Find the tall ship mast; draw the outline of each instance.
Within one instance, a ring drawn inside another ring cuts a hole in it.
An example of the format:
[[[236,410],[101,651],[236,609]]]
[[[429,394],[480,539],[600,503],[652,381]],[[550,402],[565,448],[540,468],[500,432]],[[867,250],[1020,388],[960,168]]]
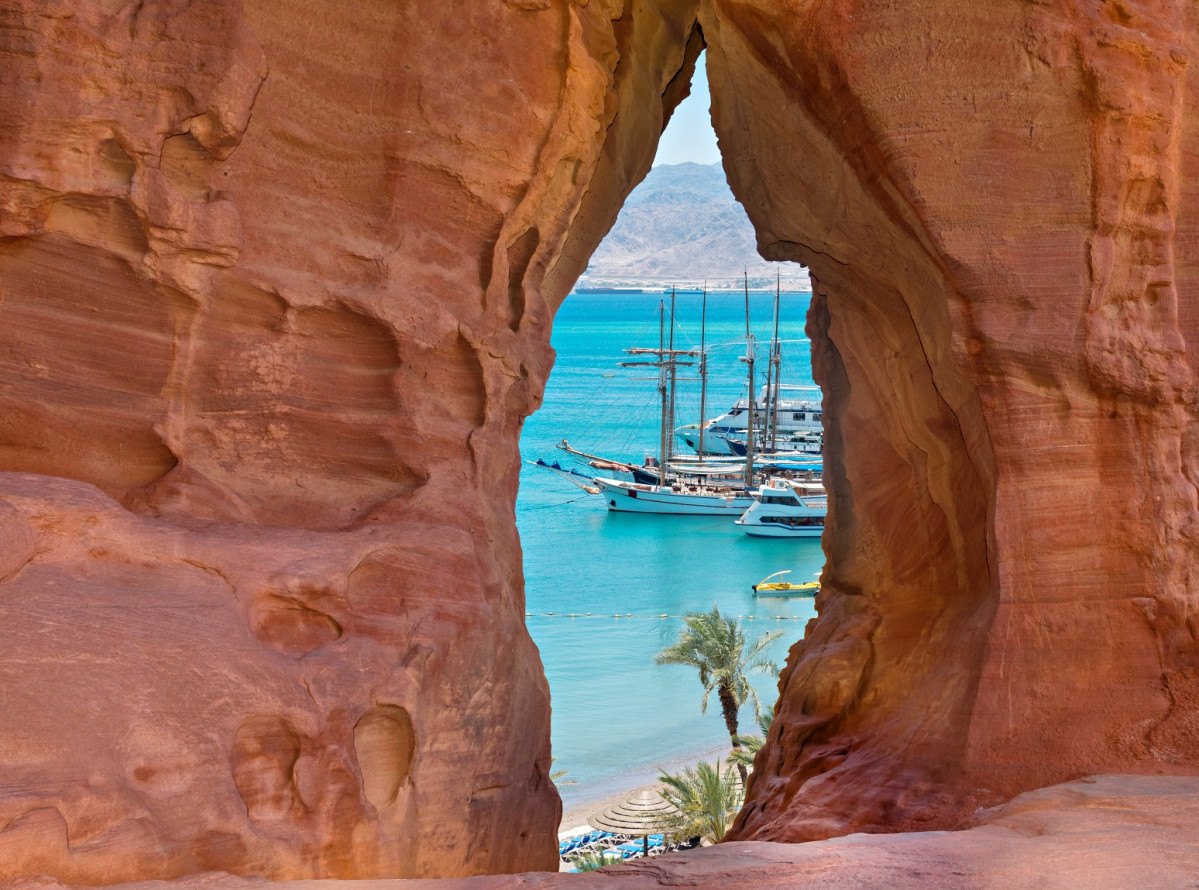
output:
[[[659,486],[666,486],[666,469],[672,450],[672,438],[669,432],[673,429],[674,395],[678,367],[691,367],[695,362],[682,360],[696,357],[699,353],[694,350],[677,350],[673,348],[673,338],[675,301],[672,293],[670,336],[668,347],[665,335],[665,313],[664,300],[659,303],[659,345],[657,349],[630,347],[624,351],[630,355],[655,356],[649,360],[620,362],[621,367],[652,367],[658,369],[658,387],[661,398],[661,413],[658,464]]]
[[[748,280],[746,271],[744,288],[745,306],[746,336],[746,356],[744,360],[748,366],[748,407],[746,448],[745,485],[747,489],[753,486],[754,461],[755,403],[754,391],[755,383],[754,363],[755,353],[755,339],[750,327]]]

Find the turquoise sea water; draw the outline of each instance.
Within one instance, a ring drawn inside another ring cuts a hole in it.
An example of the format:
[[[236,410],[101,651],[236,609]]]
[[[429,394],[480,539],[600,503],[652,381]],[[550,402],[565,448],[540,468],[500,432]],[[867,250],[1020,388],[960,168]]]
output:
[[[552,473],[525,464],[522,471],[516,515],[524,552],[529,630],[541,651],[552,694],[555,768],[566,768],[575,784],[560,787],[565,807],[579,806],[655,778],[659,765],[673,769],[703,753],[727,748],[728,737],[714,696],[705,715],[700,713],[701,686],[693,669],[654,665],[654,654],[672,641],[682,621],[658,616],[710,610],[713,604],[743,620],[751,635],[780,629],[785,634],[769,651],[779,665],[815,613],[811,599],[756,599],[750,586],[773,572],[792,569],[791,581],[811,580],[824,563],[819,541],[753,539],[722,517],[668,517],[609,514],[601,497],[586,495]],[[552,446],[564,437],[576,448],[638,460],[658,447],[657,384],[645,370],[619,368],[627,346],[657,347],[659,294],[571,294],[556,318],[552,341],[558,356],[542,408],[525,423],[521,444],[523,458],[568,461]],[[740,294],[709,297],[707,342],[710,347],[708,417],[727,411],[744,387],[744,299]],[[811,383],[810,353],[802,332],[808,294],[783,294],[780,329],[784,345],[783,382]],[[700,294],[678,295],[676,349],[699,344]],[[750,294],[751,325],[759,338],[759,380],[763,380],[766,338],[770,335],[773,294]],[[682,381],[675,423],[694,422],[698,414],[698,383]],[[764,705],[777,698],[776,680],[760,675],[755,681]],[[742,731],[755,732],[751,707],[741,713]]]

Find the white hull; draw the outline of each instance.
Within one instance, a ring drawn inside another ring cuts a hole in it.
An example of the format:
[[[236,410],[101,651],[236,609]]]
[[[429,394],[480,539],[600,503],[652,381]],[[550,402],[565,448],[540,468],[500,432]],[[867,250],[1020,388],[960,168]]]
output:
[[[820,453],[820,444],[823,434],[821,392],[818,387],[784,384],[781,389],[774,435],[772,439],[775,451],[797,451],[805,453]],[[739,400],[728,412],[708,421],[705,426],[704,452],[710,455],[744,455],[748,415],[747,404]],[[677,428],[674,432],[677,439],[698,452],[698,426],[692,424]],[[757,396],[755,410],[764,412],[766,408],[766,387]],[[815,443],[802,441],[805,436],[814,437]]]
[[[621,512],[677,515],[723,515],[738,516],[754,503],[754,497],[747,495],[700,493],[678,491],[672,488],[637,484],[597,476],[594,480],[610,511]]]
[[[756,537],[775,538],[820,538],[823,532],[823,525],[816,526],[790,527],[781,525],[753,524],[746,524],[737,519],[736,524],[740,525],[745,534]]]

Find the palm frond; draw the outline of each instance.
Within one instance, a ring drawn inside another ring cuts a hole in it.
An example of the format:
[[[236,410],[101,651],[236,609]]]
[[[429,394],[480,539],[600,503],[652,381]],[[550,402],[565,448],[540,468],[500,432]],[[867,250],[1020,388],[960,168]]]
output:
[[[739,622],[731,616],[724,616],[715,604],[710,612],[688,613],[674,643],[660,651],[656,657],[656,664],[680,664],[697,668],[702,688],[701,712],[706,713],[710,695],[715,688],[726,688],[732,695],[737,709],[747,702],[752,703],[756,717],[760,717],[762,711],[760,699],[747,676],[754,673],[778,673],[778,666],[765,655],[765,649],[783,634],[777,631],[768,633],[749,641]],[[736,721],[726,714],[731,734],[736,732]]]
[[[571,857],[570,864],[579,872],[586,872],[593,871],[606,866],[620,863],[623,859],[615,857],[603,850],[587,851]]]
[[[748,769],[752,768],[755,756],[764,744],[769,734],[774,717],[774,706],[767,705],[757,716],[756,721],[761,735],[738,735],[735,740],[741,747],[733,749],[726,759],[727,762],[736,766],[742,766]]]
[[[748,651],[744,653],[744,662],[748,665],[753,662],[764,650],[768,646],[783,635],[782,631],[771,631],[757,638],[751,643]]]
[[[774,706],[770,705],[763,709],[762,713],[757,716],[757,723],[764,739],[768,736],[775,716]]]
[[[732,749],[725,761],[735,766],[742,766],[748,769],[752,767],[755,756],[765,742],[761,736],[752,735],[748,736],[737,735],[736,740],[741,747]]]
[[[556,770],[552,769],[554,763],[557,759],[552,757],[550,762],[551,766],[551,772],[549,773],[549,777],[552,783],[560,787],[578,784],[575,780],[570,780],[562,781],[569,771],[565,768]]]
[[[682,839],[699,836],[713,843],[720,841],[731,825],[741,805],[743,792],[737,773],[729,764],[723,767],[699,761],[694,768],[687,768],[679,774],[662,773],[660,777],[664,787],[661,792],[663,798],[675,806],[677,813],[663,821],[662,829],[672,837]]]

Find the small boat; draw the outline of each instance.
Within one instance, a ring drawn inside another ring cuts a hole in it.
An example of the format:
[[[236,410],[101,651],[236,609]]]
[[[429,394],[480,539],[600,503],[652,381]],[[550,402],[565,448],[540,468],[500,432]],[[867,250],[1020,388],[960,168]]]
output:
[[[755,596],[779,597],[786,596],[816,596],[820,590],[820,581],[815,581],[796,584],[786,581],[776,581],[772,580],[791,573],[789,569],[772,574],[752,587]]]
[[[757,537],[787,538],[818,537],[822,535],[827,511],[827,495],[821,482],[802,482],[775,476],[771,478],[757,490],[754,502],[735,522],[746,534]]]

